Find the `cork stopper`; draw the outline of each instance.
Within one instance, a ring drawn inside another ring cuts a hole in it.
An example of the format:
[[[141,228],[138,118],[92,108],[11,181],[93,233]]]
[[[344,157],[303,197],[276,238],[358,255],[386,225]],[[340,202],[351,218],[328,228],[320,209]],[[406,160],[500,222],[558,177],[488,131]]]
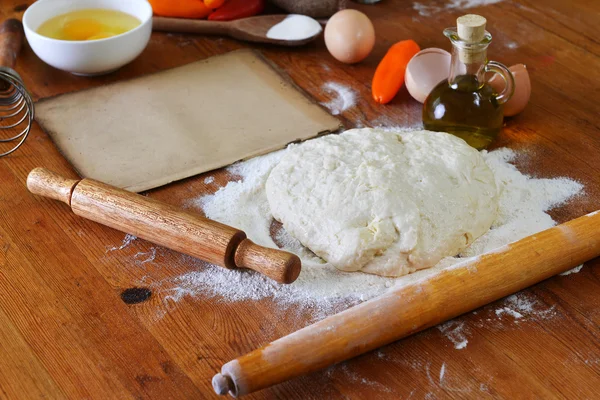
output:
[[[473,43],[480,43],[485,37],[486,32],[485,29],[487,20],[481,16],[473,14],[469,14],[459,17],[457,20],[457,27],[458,37],[463,41],[470,44]],[[482,59],[481,52],[474,49],[465,48],[460,50],[460,60],[465,63],[470,63],[483,61]]]

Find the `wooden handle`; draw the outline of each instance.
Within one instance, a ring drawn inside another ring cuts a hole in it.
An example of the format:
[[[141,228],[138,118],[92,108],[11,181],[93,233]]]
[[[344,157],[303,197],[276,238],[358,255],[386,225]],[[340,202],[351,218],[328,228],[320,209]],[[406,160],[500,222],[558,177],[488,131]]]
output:
[[[221,370],[213,379],[213,386],[217,394],[231,393],[234,397],[247,394],[354,357],[435,325],[516,292],[550,277],[572,268],[600,255],[600,212],[596,212],[531,236],[503,248],[463,262],[419,281],[392,291],[307,327],[224,365]]]
[[[198,215],[182,211],[173,206],[93,180],[85,179],[79,181],[66,179],[43,168],[36,168],[28,175],[27,184],[30,192],[68,203],[75,214],[105,225],[137,236],[163,246],[227,268],[248,268],[260,272],[281,283],[292,283],[298,276],[300,269],[300,259],[295,255],[279,250],[261,247],[248,240],[244,232]]]
[[[27,186],[29,191],[34,194],[61,201],[71,206],[71,197],[76,185],[79,183],[79,180],[68,179],[43,168],[36,168],[30,172],[27,179]]]
[[[22,23],[18,20],[14,19],[7,19],[0,27],[0,66],[14,68],[16,64],[16,61],[24,40],[24,35]]]
[[[235,263],[237,267],[251,269],[259,272],[281,283],[291,283],[295,281],[299,275],[301,270],[301,261],[296,255],[271,248],[267,248],[257,245],[247,238],[238,245],[234,257]]]
[[[229,23],[224,22],[179,18],[153,17],[153,30],[156,31],[190,33],[210,35],[220,35],[229,36],[231,29]]]

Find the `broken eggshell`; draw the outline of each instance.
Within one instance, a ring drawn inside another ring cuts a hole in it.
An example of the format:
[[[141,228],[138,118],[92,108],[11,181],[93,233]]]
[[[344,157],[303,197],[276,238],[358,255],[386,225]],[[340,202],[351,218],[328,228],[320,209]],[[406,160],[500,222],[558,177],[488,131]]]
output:
[[[439,48],[428,48],[422,50],[413,57],[409,62],[406,69],[405,83],[408,91],[417,101],[423,103],[431,91],[443,80],[448,78],[451,64],[451,56],[449,52]]]
[[[528,72],[526,66],[523,64],[518,64],[508,67],[514,78],[515,87],[513,96],[505,103],[503,111],[505,116],[514,116],[521,112],[525,108],[529,101],[531,92],[531,84]],[[503,78],[495,75],[489,80],[489,84],[500,94],[504,89],[505,85]]]

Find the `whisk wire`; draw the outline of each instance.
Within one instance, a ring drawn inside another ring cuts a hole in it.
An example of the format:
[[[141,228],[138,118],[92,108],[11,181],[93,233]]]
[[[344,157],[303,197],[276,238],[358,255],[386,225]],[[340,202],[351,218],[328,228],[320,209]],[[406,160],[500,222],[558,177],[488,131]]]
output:
[[[0,91],[0,132],[12,129],[20,130],[20,132],[9,138],[4,138],[0,137],[0,143],[17,142],[10,150],[0,153],[0,157],[6,156],[17,150],[24,142],[29,134],[34,118],[34,106],[32,98],[25,88],[23,83],[17,73],[7,68],[0,68],[0,83],[3,87]]]
[[[19,115],[24,108],[26,104],[21,96],[20,98],[19,96],[18,102],[14,107],[7,109],[1,109],[0,107],[0,122],[2,121],[13,117]],[[17,107],[19,107],[19,109],[11,114],[8,114],[4,115],[3,112],[7,112],[12,111]],[[6,129],[9,127],[0,126],[0,129]]]

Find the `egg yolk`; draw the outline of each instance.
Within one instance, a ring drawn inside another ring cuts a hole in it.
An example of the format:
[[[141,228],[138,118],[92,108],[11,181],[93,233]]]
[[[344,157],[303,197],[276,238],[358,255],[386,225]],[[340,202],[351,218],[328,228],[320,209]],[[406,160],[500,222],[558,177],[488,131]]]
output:
[[[65,36],[71,40],[89,40],[94,37],[102,33],[105,29],[104,24],[90,18],[81,18],[68,21],[63,25],[63,32]]]

